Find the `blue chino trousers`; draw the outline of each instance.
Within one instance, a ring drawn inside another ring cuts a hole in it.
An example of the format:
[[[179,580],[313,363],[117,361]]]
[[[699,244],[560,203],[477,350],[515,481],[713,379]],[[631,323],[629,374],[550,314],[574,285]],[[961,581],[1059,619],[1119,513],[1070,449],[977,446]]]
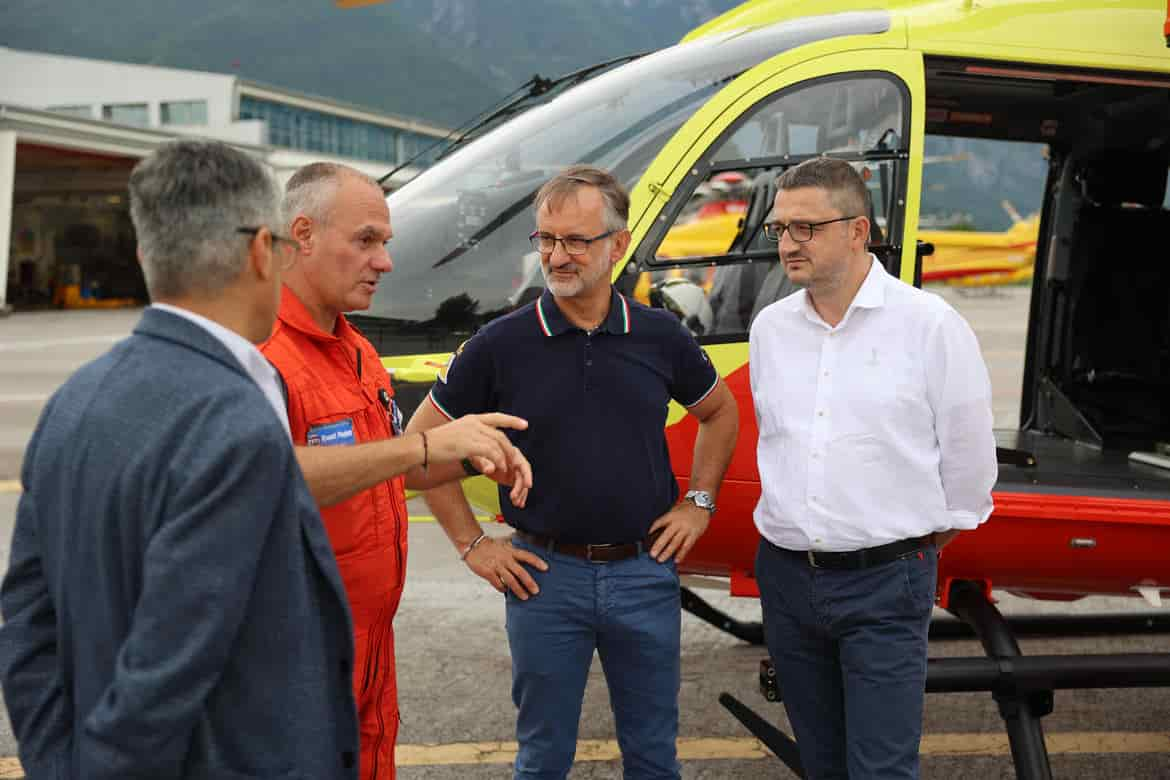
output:
[[[885,565],[850,571],[813,568],[805,555],[782,550],[762,539],[757,555],[756,572],[763,607],[765,638],[775,667],[780,693],[799,746],[803,767],[808,780],[917,780],[927,661],[928,628],[936,589],[937,551],[933,546]]]
[[[678,575],[674,562],[658,563],[646,553],[621,561],[599,563],[538,549],[515,537],[513,543],[544,558],[550,566],[546,573],[529,569],[541,591],[524,602],[509,592],[506,596],[506,624],[513,666],[512,698],[518,709],[517,736],[519,747],[514,774],[515,780],[561,780],[567,776],[574,759],[583,695],[595,650],[604,670],[614,715],[625,780],[679,780],[680,772],[677,756],[681,613]]]

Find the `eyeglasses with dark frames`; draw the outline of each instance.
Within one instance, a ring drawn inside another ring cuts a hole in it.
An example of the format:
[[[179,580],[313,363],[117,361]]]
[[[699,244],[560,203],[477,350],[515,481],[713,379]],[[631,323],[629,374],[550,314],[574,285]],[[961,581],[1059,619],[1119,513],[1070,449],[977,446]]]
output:
[[[610,230],[591,238],[575,237],[566,237],[562,238],[538,231],[534,231],[529,237],[533,247],[543,254],[552,254],[555,250],[557,242],[561,243],[566,253],[570,255],[581,255],[586,253],[593,242],[606,238],[620,231]]]
[[[859,218],[855,216],[844,216],[842,217],[816,222],[795,222],[786,224],[781,222],[775,221],[764,223],[763,230],[765,238],[772,243],[778,243],[786,230],[794,242],[803,243],[812,240],[818,228],[825,225]]]

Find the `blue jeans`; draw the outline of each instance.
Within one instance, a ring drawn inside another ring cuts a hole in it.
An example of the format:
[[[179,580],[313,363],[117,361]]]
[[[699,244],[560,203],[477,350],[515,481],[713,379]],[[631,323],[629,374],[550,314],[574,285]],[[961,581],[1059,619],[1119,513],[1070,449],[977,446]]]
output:
[[[781,550],[762,540],[756,558],[756,575],[763,605],[765,638],[776,670],[781,696],[797,739],[806,776],[811,780],[912,780],[918,777],[927,658],[928,629],[936,586],[937,550],[932,546],[888,564],[855,571],[813,569],[804,556]]]
[[[680,642],[681,618],[678,574],[673,561],[661,565],[644,552],[636,558],[601,564],[532,547],[516,537],[514,543],[541,556],[550,565],[547,573],[529,569],[541,591],[524,602],[509,592],[506,597],[506,624],[513,666],[513,700],[518,709],[517,734],[519,746],[514,775],[516,779],[560,780],[567,776],[574,759],[583,694],[595,649],[600,657],[609,690],[626,780],[678,780],[681,774],[676,755],[680,677]]]

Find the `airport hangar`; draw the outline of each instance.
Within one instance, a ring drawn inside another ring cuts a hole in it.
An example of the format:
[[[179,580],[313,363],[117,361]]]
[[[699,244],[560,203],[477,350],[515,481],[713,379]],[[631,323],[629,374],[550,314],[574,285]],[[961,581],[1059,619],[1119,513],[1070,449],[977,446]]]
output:
[[[186,135],[224,140],[270,163],[282,182],[303,164],[321,159],[349,164],[378,178],[397,165],[425,151],[448,134],[447,128],[358,106],[250,81],[233,75],[61,56],[0,47],[0,181],[0,313],[22,308],[60,307],[85,308],[140,305],[146,297],[134,252],[134,238],[128,211],[127,180],[133,165],[164,142]],[[417,163],[396,173],[387,189],[412,177],[432,156],[425,154]]]

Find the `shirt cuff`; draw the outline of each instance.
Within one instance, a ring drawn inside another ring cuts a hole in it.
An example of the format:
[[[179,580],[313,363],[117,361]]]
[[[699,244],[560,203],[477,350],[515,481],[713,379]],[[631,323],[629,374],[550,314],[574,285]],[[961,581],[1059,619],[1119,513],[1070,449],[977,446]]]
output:
[[[948,527],[940,530],[972,530],[977,528],[980,524],[986,520],[990,513],[981,518],[978,513],[964,510],[948,510],[946,514],[948,522]]]

